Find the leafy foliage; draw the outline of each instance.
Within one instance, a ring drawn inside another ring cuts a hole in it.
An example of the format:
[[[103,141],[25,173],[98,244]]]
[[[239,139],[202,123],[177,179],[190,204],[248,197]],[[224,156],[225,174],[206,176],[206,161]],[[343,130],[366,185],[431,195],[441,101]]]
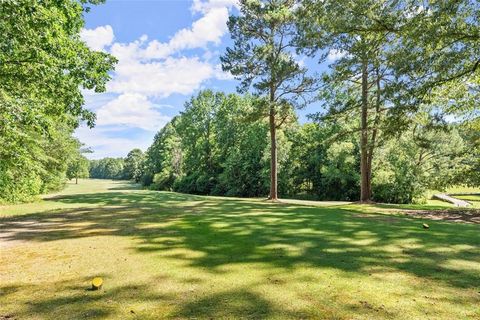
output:
[[[141,179],[143,174],[143,169],[144,155],[141,149],[132,149],[128,154],[124,161],[124,175],[126,179],[133,180],[138,183]]]
[[[254,196],[264,195],[268,189],[266,171],[267,163],[263,157],[268,145],[267,136],[268,128],[263,120],[249,121],[251,113],[255,111],[252,105],[253,99],[249,97],[242,98],[236,95],[226,95],[222,93],[216,93],[207,90],[201,92],[187,103],[181,115],[175,118],[157,134],[152,145],[146,153],[146,176],[143,183],[155,189],[174,190],[182,192],[204,194],[220,194]]]
[[[255,99],[249,96],[227,95],[210,91],[202,91],[187,103],[183,112],[159,131],[145,156],[145,172],[143,183],[153,189],[178,191],[187,193],[251,197],[266,196],[269,191],[269,153],[268,124],[265,119],[252,120],[250,115],[255,112]],[[429,108],[413,117],[411,126],[396,139],[388,139],[377,146],[375,160],[372,164],[372,196],[375,201],[401,203],[422,202],[428,190],[434,189],[441,190],[456,184],[472,183],[479,176],[465,170],[474,170],[478,164],[474,139],[464,133],[470,131],[457,124],[450,124],[434,119]],[[315,123],[290,123],[278,132],[279,150],[279,191],[282,197],[292,197],[325,200],[358,200],[360,179],[358,168],[360,163],[359,142],[356,133],[347,129],[356,126],[357,119],[335,119]]]
[[[234,15],[229,18],[228,26],[235,46],[226,49],[226,54],[221,58],[223,70],[228,71],[241,81],[239,92],[246,92],[253,85],[255,95],[263,98],[256,103],[258,116],[269,117],[270,145],[270,198],[274,201],[277,197],[277,143],[276,130],[294,117],[293,109],[304,107],[311,99],[311,94],[315,92],[315,80],[307,74],[307,69],[296,60],[295,51],[296,47],[295,38],[297,31],[295,22],[296,0],[240,0],[240,15]]]
[[[91,160],[90,163],[89,174],[91,178],[100,179],[124,179],[126,178],[124,169],[125,165],[125,160],[122,158],[112,158],[108,157],[98,160]]]
[[[443,189],[455,184],[480,185],[479,113],[478,108],[479,88],[480,12],[475,1],[468,0],[431,2],[352,0],[342,2],[331,0],[239,0],[239,13],[230,17],[228,25],[233,41],[222,58],[222,68],[240,81],[239,92],[248,93],[244,96],[203,90],[185,104],[185,110],[157,133],[153,143],[146,152],[134,148],[125,158],[107,158],[88,162],[82,153],[81,143],[72,137],[73,131],[82,121],[93,127],[96,116],[83,107],[82,89],[103,92],[116,59],[108,54],[89,50],[79,37],[85,11],[102,0],[6,1],[0,6],[0,191],[0,202],[25,201],[40,193],[62,188],[66,178],[85,177],[134,180],[154,189],[203,194],[277,197],[277,189],[282,196],[335,200],[368,200],[405,203],[422,201],[427,189]],[[328,53],[338,56],[324,73],[321,81],[314,78],[300,61],[299,54],[307,54],[323,62]],[[321,100],[322,111],[311,115],[312,123],[298,124],[295,111],[315,99]]]
[[[112,69],[116,59],[106,53],[91,51],[80,39],[79,33],[84,24],[83,13],[88,3],[95,4],[101,1],[38,1],[32,0],[10,1],[2,1],[0,9],[0,109],[0,202],[14,202],[27,200],[39,193],[62,188],[70,157],[77,145],[70,135],[82,120],[92,127],[95,119],[94,114],[83,108],[82,88],[101,92],[105,90],[105,84],[109,78],[108,71]]]

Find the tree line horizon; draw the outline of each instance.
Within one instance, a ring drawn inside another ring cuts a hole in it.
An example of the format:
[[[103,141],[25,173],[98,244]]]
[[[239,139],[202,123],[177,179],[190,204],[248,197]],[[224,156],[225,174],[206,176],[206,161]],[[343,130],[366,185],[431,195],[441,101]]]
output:
[[[203,90],[185,104],[185,110],[157,133],[152,146],[144,153],[140,150],[132,150],[125,160],[109,158],[90,162],[89,175],[93,177],[134,179],[153,189],[209,194],[252,196],[267,196],[275,202],[279,195],[323,199],[396,202],[422,201],[428,189],[442,189],[455,184],[480,185],[479,135],[480,35],[480,8],[473,0],[426,2],[396,0],[390,1],[354,0],[340,3],[333,0],[239,0],[238,12],[230,16],[228,26],[233,43],[221,56],[222,69],[239,80],[238,95]],[[64,1],[71,12],[52,10],[58,3],[37,4],[33,6],[47,22],[42,28],[63,29],[65,38],[41,37],[18,41],[6,39],[9,51],[18,54],[0,66],[9,79],[1,88],[1,103],[11,107],[2,113],[12,126],[34,141],[40,136],[46,142],[38,149],[39,156],[24,155],[22,166],[18,166],[18,154],[2,154],[0,189],[20,194],[9,202],[60,187],[66,176],[86,176],[88,170],[81,143],[72,138],[72,132],[82,120],[94,126],[94,115],[84,108],[80,87],[103,91],[116,61],[111,55],[87,49],[78,36],[86,6],[103,1]],[[300,56],[311,57],[323,64],[329,52],[339,56],[323,74],[315,74],[300,62]],[[323,109],[308,116],[311,122],[299,125],[295,110],[301,109],[316,100]],[[23,20],[28,29],[38,28],[25,5],[22,12],[8,6],[1,10]],[[35,88],[38,77],[46,72],[53,74],[49,81],[58,84],[58,90]],[[18,108],[28,116],[45,119],[35,128],[12,117]],[[38,167],[28,179],[22,178],[29,188],[20,187],[17,172],[33,164]],[[60,141],[71,141],[69,146],[62,146],[71,156],[50,156],[51,144],[61,145]],[[5,20],[0,28],[13,38],[18,37],[13,21]],[[68,50],[58,53],[43,45],[47,40],[57,46],[69,43]],[[50,62],[48,70],[40,66],[30,75],[32,65],[43,59]],[[57,20],[59,15],[68,20],[74,17],[76,25]],[[3,139],[3,146],[25,147]],[[58,123],[58,119],[68,119],[64,129]],[[8,126],[2,126],[2,130],[14,137]],[[31,51],[32,60],[21,58]],[[45,55],[34,54],[35,47]]]

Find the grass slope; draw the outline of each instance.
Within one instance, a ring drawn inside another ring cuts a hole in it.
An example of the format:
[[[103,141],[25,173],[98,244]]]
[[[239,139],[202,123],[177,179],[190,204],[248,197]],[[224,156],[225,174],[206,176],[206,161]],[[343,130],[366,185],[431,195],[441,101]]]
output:
[[[297,204],[273,204],[260,200],[208,197],[139,190],[121,182],[90,180],[69,186],[64,193],[34,204],[0,207],[0,319],[9,317],[21,319],[191,319],[307,319],[480,319],[480,225],[428,221],[430,230],[421,229],[422,220],[398,216],[362,213],[358,205],[304,206]],[[104,277],[103,290],[89,292],[90,280],[96,276]]]

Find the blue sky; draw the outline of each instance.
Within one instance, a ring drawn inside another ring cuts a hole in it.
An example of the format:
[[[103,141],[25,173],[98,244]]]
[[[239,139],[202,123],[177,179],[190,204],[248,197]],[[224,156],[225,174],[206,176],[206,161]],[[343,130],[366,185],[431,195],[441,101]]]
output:
[[[156,132],[183,109],[184,102],[200,90],[206,88],[228,92],[235,92],[236,82],[232,77],[221,70],[219,57],[231,43],[226,24],[229,15],[236,10],[235,0],[108,0],[105,4],[93,7],[86,15],[86,25],[80,36],[92,49],[110,52],[120,60],[108,84],[106,93],[100,94],[85,92],[86,107],[97,113],[97,124],[94,130],[81,126],[75,134],[79,139],[95,151],[89,158],[116,157],[123,157],[132,149],[137,147],[146,150],[151,143]],[[314,111],[315,106],[311,106],[301,112],[301,116]]]

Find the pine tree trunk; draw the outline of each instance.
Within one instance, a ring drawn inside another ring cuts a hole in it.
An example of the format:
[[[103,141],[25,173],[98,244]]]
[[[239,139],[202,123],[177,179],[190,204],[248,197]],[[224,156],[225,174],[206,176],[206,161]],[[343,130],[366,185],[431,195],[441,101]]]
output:
[[[365,60],[362,67],[362,92],[361,115],[361,138],[360,142],[361,156],[361,189],[360,202],[369,202],[370,200],[371,190],[370,171],[368,160],[368,64]]]
[[[372,133],[368,150],[368,154],[367,167],[368,175],[369,195],[369,199],[371,199],[372,195],[371,183],[372,179],[372,165],[374,152],[380,123],[381,119],[381,92],[380,75],[378,67],[376,69],[376,93],[375,112],[375,116],[373,126],[371,129]]]
[[[274,108],[271,108],[269,117],[270,127],[271,149],[271,174],[270,193],[269,200],[278,200],[277,189],[277,157],[276,134],[276,128]]]

